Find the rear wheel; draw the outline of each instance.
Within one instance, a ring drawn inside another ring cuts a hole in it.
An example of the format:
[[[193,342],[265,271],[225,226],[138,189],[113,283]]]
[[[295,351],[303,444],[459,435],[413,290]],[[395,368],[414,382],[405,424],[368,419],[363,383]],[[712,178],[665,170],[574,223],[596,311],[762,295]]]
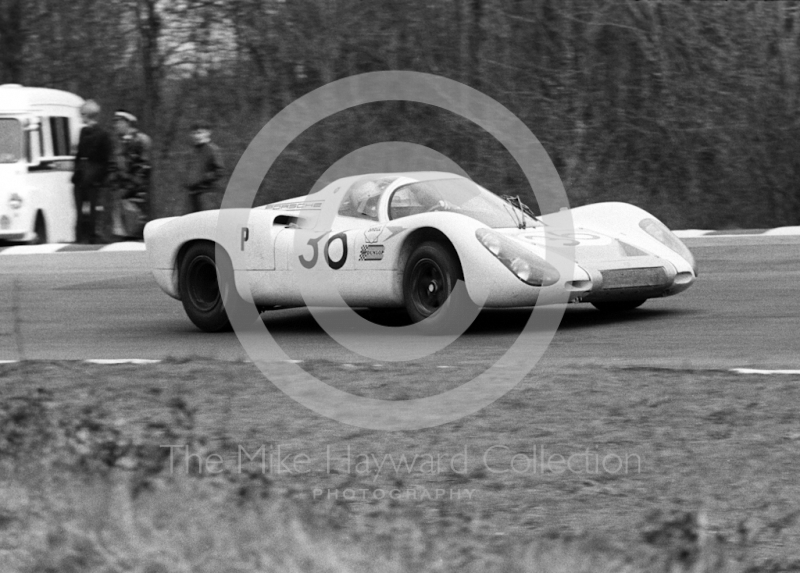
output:
[[[231,330],[231,324],[225,307],[244,303],[235,290],[232,266],[228,256],[223,254],[217,261],[215,244],[203,242],[190,246],[181,261],[179,272],[179,289],[185,312],[192,322],[201,329],[208,332],[217,332]]]
[[[43,216],[41,212],[38,212],[36,220],[34,230],[36,237],[33,239],[32,244],[45,244],[49,242],[46,223]]]
[[[592,303],[597,309],[603,312],[616,313],[629,311],[639,307],[646,302],[646,299],[639,299],[641,300],[613,301],[598,302]]]
[[[457,256],[451,246],[429,241],[422,243],[414,249],[406,264],[403,279],[403,289],[406,309],[410,318],[415,323],[425,321],[425,329],[432,333],[458,330],[460,326],[454,323],[460,316],[467,316],[472,313],[464,312],[468,305],[474,306],[464,289],[454,290],[459,279],[463,280],[463,273]]]

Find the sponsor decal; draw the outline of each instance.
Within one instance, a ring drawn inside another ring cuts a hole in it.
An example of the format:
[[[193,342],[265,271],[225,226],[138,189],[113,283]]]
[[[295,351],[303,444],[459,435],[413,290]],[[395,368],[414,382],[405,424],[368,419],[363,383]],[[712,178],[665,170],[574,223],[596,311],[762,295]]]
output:
[[[365,239],[366,243],[377,243],[379,237],[384,227],[380,226],[378,227],[374,227],[370,228],[365,231]]]
[[[384,245],[380,244],[366,244],[361,247],[359,259],[361,261],[378,261],[383,259],[384,253]]]
[[[381,242],[386,242],[386,241],[406,229],[401,226],[378,226],[376,227],[371,227],[365,231],[365,242],[371,244]]]

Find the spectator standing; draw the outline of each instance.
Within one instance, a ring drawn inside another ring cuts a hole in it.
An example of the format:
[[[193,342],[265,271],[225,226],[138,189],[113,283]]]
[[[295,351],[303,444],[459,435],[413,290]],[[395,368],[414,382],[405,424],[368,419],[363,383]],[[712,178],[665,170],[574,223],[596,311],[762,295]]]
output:
[[[117,110],[114,115],[114,128],[117,135],[114,158],[114,204],[113,208],[115,228],[115,234],[126,237],[141,238],[144,225],[151,217],[151,200],[150,193],[151,171],[151,153],[152,145],[151,138],[136,128],[137,118],[132,114],[124,110]]]
[[[220,150],[211,140],[210,126],[206,123],[197,123],[192,126],[191,135],[194,146],[194,152],[189,167],[185,187],[189,195],[189,213],[218,208],[220,203],[221,181],[224,176],[224,167]]]
[[[87,100],[81,108],[81,114],[84,125],[80,133],[72,181],[77,211],[76,242],[87,242],[91,244],[110,241],[110,204],[107,187],[110,161],[113,153],[113,144],[111,136],[98,122],[101,108],[94,100]],[[98,206],[102,207],[103,215],[98,217]]]

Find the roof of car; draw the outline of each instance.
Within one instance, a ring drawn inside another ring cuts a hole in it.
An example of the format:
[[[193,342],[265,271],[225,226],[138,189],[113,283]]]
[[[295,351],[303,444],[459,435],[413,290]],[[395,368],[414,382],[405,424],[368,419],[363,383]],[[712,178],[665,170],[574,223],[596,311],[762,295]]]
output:
[[[302,202],[312,202],[323,200],[322,193],[327,189],[336,185],[345,185],[349,186],[356,181],[371,180],[375,180],[404,177],[418,181],[427,181],[457,178],[468,179],[459,174],[449,172],[431,171],[420,171],[418,172],[393,172],[360,174],[337,179],[326,185],[320,190],[305,196],[296,197],[275,202],[265,206],[267,208],[275,208],[279,206],[286,208],[290,204],[294,204]]]

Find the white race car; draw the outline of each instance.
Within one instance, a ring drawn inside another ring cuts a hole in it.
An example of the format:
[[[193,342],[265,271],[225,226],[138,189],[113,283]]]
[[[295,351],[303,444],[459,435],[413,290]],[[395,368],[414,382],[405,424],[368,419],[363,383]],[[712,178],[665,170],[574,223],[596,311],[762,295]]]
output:
[[[164,292],[181,301],[188,316],[202,331],[220,331],[231,327],[225,305],[243,302],[253,304],[261,311],[278,307],[306,306],[309,289],[314,290],[314,305],[406,309],[412,321],[433,325],[459,309],[446,303],[462,278],[470,303],[478,307],[522,307],[551,302],[591,303],[602,311],[624,311],[638,307],[648,299],[684,292],[697,278],[697,266],[689,249],[658,219],[634,205],[612,202],[589,205],[538,217],[517,198],[498,196],[462,176],[439,172],[360,175],[337,180],[314,194],[247,210],[241,230],[220,230],[223,211],[207,211],[151,221],[143,231],[154,276]]]

